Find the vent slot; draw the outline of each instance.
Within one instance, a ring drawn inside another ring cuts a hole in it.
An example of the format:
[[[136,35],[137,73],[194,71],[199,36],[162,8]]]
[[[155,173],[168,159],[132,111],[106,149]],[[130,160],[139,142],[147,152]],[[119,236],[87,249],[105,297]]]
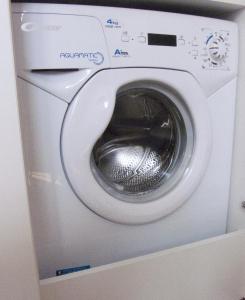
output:
[[[32,69],[31,72],[36,73],[61,73],[76,72],[80,70],[79,68],[71,68],[67,69]]]

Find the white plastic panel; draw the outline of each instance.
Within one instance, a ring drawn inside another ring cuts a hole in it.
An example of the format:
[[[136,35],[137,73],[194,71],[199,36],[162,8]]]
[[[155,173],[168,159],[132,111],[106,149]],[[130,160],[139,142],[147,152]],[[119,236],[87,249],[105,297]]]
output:
[[[52,278],[41,281],[41,290],[42,300],[68,300],[66,299],[79,300],[83,299],[92,300],[112,300],[116,299],[125,300],[177,300],[181,299],[186,300],[241,300],[245,295],[245,285],[244,287],[245,273],[244,269],[245,261],[245,255],[244,251],[245,243],[245,231],[239,232],[176,248],[129,260],[93,269],[66,275],[58,278]]]
[[[72,101],[73,97],[76,93],[83,85],[96,71],[92,69],[80,69],[82,70],[77,70],[61,71],[57,70],[51,71],[40,71],[30,72],[29,70],[25,71],[18,71],[19,77],[48,92],[56,96],[62,100],[68,102],[68,103]]]
[[[32,69],[43,69],[82,68],[104,68],[108,66],[108,61],[106,43],[100,22],[95,17],[72,15],[52,14],[47,11],[47,14],[37,13],[33,14],[31,13],[13,14],[13,26],[18,68],[27,70]]]
[[[215,19],[194,16],[152,11],[134,10],[120,8],[98,7],[87,6],[38,4],[14,5],[14,11],[19,12],[23,10],[29,13],[14,13],[15,40],[18,53],[22,53],[22,57],[17,58],[22,63],[21,68],[64,68],[83,67],[96,69],[110,67],[116,68],[127,67],[149,67],[168,68],[188,71],[196,77],[206,94],[210,95],[236,76],[238,60],[238,32],[236,24],[231,22]],[[148,33],[176,35],[177,46],[158,46],[148,45]],[[215,36],[222,36],[224,42],[220,48],[225,54],[225,60],[213,65],[213,58],[210,51]],[[28,28],[29,24],[41,24],[40,27],[34,25],[34,30],[28,32],[21,30],[21,25]],[[89,55],[100,52],[104,57],[103,63],[97,54],[96,59]],[[67,58],[63,57],[60,53],[68,53]],[[28,54],[32,52],[33,60]],[[84,57],[78,53],[86,54]],[[108,52],[108,60],[106,54]]]
[[[120,11],[114,10],[104,12],[101,9],[100,17],[105,29],[106,36],[108,41],[110,58],[113,67],[143,66],[146,67],[161,67],[173,69],[186,70],[193,74],[197,79],[208,95],[215,91],[236,75],[237,71],[238,51],[237,28],[236,24],[226,21],[200,17],[160,12],[152,12],[125,10]],[[212,41],[216,35],[223,37],[226,50],[226,57],[223,63],[213,61],[209,49],[212,48]],[[177,47],[171,46],[148,45],[148,33],[176,36]]]

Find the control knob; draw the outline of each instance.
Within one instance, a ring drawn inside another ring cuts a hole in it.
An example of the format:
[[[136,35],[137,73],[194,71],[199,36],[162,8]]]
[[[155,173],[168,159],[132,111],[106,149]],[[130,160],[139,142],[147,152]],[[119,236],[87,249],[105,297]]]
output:
[[[219,64],[223,63],[225,58],[227,55],[227,50],[226,43],[224,39],[221,35],[216,35],[218,36],[211,37],[208,43],[208,50],[211,58],[215,63],[219,63]]]

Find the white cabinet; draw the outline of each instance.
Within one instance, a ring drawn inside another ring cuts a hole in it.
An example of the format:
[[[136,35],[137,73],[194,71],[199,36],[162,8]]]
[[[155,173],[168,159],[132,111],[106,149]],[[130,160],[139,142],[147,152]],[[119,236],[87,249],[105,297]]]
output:
[[[19,122],[17,98],[15,80],[15,74],[13,60],[13,54],[9,10],[9,1],[1,0],[0,19],[0,98],[0,135],[1,141],[0,160],[0,187],[1,195],[0,200],[1,204],[0,215],[0,298],[6,300],[38,300],[39,298],[37,270],[32,238],[29,212],[24,170]]]
[[[41,293],[41,299],[45,300],[112,299],[142,300],[147,299],[164,299],[168,300],[187,299],[238,300],[245,296],[245,231],[237,232],[216,238],[134,259],[92,269],[64,276],[44,280],[39,283],[34,249],[32,240],[31,227],[24,171],[15,81],[10,23],[9,1],[2,0],[0,14],[0,123],[1,148],[0,153],[0,188],[1,192],[0,231],[0,299],[7,300],[38,300]],[[245,64],[244,60],[245,34],[244,28],[245,20],[245,0],[201,0],[197,1],[185,0],[166,1],[162,0],[157,2],[166,4],[166,8],[171,7],[177,11],[187,10],[193,6],[193,11],[205,14],[227,18],[237,21],[240,25],[241,46],[236,127],[234,164],[233,169],[229,228],[235,230],[245,227],[245,211],[241,207],[241,202],[245,193],[244,176],[245,156],[245,143],[244,139],[245,125],[244,119],[245,107],[244,97],[245,93]]]
[[[110,299],[131,300],[177,300],[181,299],[186,300],[236,300],[240,300],[245,294],[245,254],[244,250],[245,244],[245,232],[238,232],[232,234],[176,248],[114,264],[78,273],[74,273],[63,278],[52,278],[41,281],[41,300],[64,300],[68,299],[77,300],[83,299],[90,300],[106,300]]]

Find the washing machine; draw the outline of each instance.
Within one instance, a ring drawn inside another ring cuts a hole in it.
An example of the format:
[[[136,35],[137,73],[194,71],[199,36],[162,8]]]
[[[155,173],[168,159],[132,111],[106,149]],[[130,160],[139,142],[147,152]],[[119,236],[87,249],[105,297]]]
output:
[[[188,15],[132,9],[74,5],[40,4],[13,4],[13,28],[23,145],[25,157],[25,165],[34,237],[41,278],[53,276],[57,270],[79,266],[98,266],[207,238],[225,233],[228,214],[238,56],[238,30],[236,24],[228,21]]]

